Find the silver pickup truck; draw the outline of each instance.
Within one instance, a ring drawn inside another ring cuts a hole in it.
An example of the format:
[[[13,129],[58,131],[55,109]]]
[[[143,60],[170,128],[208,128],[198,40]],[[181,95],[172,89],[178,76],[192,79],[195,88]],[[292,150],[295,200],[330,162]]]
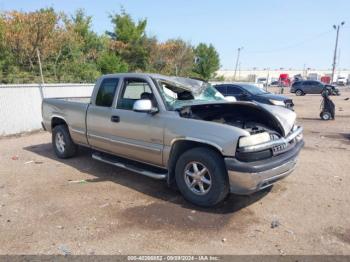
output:
[[[165,179],[169,185],[177,187],[188,201],[201,206],[213,206],[222,201],[229,192],[240,194],[250,194],[270,186],[275,182],[291,173],[295,168],[297,157],[303,145],[302,128],[295,124],[296,114],[290,110],[280,107],[250,102],[229,102],[208,83],[193,79],[150,74],[127,73],[102,76],[96,83],[91,98],[51,98],[43,100],[42,108],[43,126],[45,130],[52,132],[52,142],[55,153],[60,158],[69,158],[76,154],[78,145],[93,149],[92,158],[157,179]]]

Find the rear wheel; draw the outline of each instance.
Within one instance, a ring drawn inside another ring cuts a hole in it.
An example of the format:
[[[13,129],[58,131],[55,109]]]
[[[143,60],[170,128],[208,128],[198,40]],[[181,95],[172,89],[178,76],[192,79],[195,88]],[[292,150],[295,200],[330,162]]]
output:
[[[74,156],[77,152],[77,145],[73,142],[69,133],[69,131],[66,125],[57,125],[52,131],[52,143],[56,156],[60,158],[69,158]]]
[[[229,191],[229,183],[226,168],[222,156],[213,150],[201,147],[202,148],[195,148],[187,151],[181,155],[177,162],[175,171],[176,181],[178,187],[185,199],[194,204],[205,207],[213,206],[221,202],[227,195]]]
[[[322,120],[330,120],[331,118],[331,114],[328,112],[321,112],[321,114],[320,115]]]
[[[304,92],[301,90],[299,89],[295,91],[296,96],[300,96],[304,95]]]

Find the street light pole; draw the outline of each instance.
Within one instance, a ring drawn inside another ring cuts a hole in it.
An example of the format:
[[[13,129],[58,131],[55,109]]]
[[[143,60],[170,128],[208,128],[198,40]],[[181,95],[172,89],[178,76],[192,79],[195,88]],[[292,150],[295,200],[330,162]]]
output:
[[[340,27],[344,25],[345,24],[344,20],[340,25],[333,25],[333,27],[336,31],[336,39],[334,52],[332,68],[332,72],[331,83],[335,82],[334,81],[334,78],[336,66],[336,61],[337,53],[338,43],[339,33]]]
[[[236,80],[236,76],[238,64],[239,63],[240,51],[244,48],[242,47],[241,47],[237,49],[238,53],[237,55],[235,67],[234,75],[233,79],[234,77],[234,82]]]

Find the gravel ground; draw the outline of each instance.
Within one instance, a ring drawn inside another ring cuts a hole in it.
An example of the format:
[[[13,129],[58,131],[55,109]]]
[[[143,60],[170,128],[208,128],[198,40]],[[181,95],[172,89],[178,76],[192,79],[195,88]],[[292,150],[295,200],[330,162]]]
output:
[[[50,134],[43,132],[0,139],[0,254],[205,254],[350,254],[350,100],[344,100],[350,93],[343,90],[342,96],[333,98],[336,104],[336,120],[325,122],[319,119],[320,96],[293,97],[299,124],[303,125],[306,145],[301,153],[298,166],[294,173],[268,190],[249,196],[230,196],[221,206],[211,209],[202,209],[188,204],[178,192],[168,188],[164,182],[157,181],[92,160],[90,150],[81,149],[78,157],[67,160],[56,159],[52,151]]]

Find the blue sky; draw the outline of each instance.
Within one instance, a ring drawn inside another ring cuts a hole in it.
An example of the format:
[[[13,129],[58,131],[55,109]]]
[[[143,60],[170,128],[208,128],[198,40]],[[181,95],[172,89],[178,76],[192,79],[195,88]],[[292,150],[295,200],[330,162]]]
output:
[[[44,7],[53,7],[57,10],[72,13],[79,8],[84,8],[87,14],[93,16],[93,29],[100,34],[112,28],[108,15],[119,11],[122,5],[135,19],[148,18],[147,34],[157,36],[160,41],[180,37],[194,45],[200,42],[212,43],[220,53],[222,69],[230,69],[234,67],[238,47],[243,46],[244,48],[241,54],[241,68],[301,68],[305,65],[312,68],[326,69],[331,67],[335,40],[335,32],[332,28],[333,24],[346,21],[345,26],[341,29],[339,46],[340,52],[339,67],[344,68],[350,68],[350,0],[320,0],[316,1],[298,0],[267,0],[261,1],[255,0],[233,1],[227,0],[136,0],[100,0],[96,1],[80,0],[0,0],[0,10],[16,10],[29,11]]]

